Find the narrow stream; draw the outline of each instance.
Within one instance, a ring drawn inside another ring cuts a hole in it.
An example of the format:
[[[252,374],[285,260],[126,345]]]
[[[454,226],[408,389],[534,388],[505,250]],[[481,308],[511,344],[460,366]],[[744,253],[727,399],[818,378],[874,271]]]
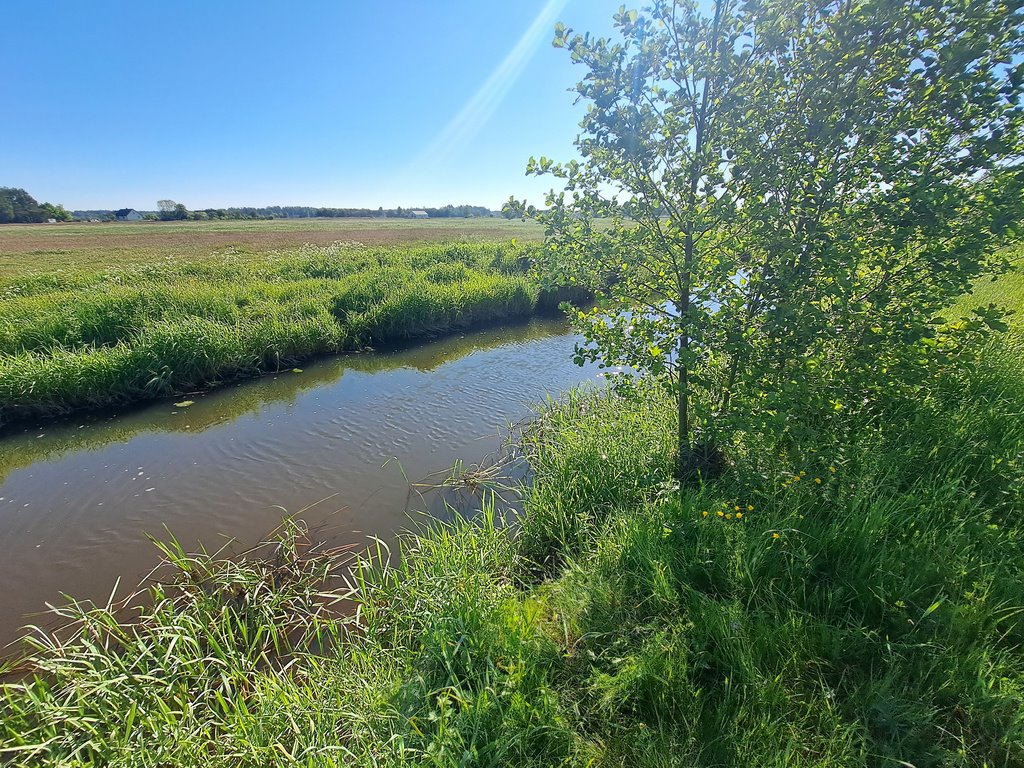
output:
[[[195,403],[180,408],[181,397],[118,413],[24,427],[0,436],[0,646],[17,637],[21,626],[46,620],[37,613],[67,593],[79,598],[105,601],[119,576],[123,593],[135,586],[160,558],[147,536],[175,537],[187,548],[217,549],[232,538],[244,546],[256,543],[288,513],[300,512],[311,525],[325,524],[333,542],[360,544],[370,535],[388,537],[411,524],[423,503],[408,485],[445,470],[459,459],[472,464],[499,447],[502,428],[529,415],[532,405],[598,376],[597,367],[579,368],[571,362],[575,338],[561,321],[535,320],[528,324],[469,333],[404,350],[330,358],[292,370],[189,397]]]

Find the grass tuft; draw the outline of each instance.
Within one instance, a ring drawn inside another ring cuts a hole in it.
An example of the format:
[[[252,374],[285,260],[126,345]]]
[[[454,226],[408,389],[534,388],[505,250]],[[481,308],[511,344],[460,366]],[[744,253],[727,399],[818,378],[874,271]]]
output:
[[[0,423],[188,391],[236,378],[281,370],[314,356],[373,345],[441,335],[471,326],[524,319],[538,308],[538,288],[524,275],[530,263],[530,247],[495,244],[451,244],[387,249],[335,246],[257,257],[220,256],[201,261],[167,261],[88,272],[72,271],[29,275],[0,282]]]

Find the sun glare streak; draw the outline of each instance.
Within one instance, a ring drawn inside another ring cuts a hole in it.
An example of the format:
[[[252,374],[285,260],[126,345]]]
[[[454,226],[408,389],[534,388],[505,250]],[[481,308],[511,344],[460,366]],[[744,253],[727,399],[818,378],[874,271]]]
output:
[[[486,125],[507,95],[544,39],[552,35],[554,26],[569,0],[549,0],[507,55],[470,99],[446,126],[400,175],[397,184],[400,192],[411,181],[439,168],[456,153],[459,148],[474,138]]]

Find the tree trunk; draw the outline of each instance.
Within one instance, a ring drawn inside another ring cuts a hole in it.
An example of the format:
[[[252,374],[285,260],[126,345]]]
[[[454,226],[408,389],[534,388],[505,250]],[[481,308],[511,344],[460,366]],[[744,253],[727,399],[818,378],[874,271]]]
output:
[[[691,273],[694,255],[693,227],[691,223],[687,223],[684,256],[684,266],[678,306],[680,314],[681,331],[678,354],[678,388],[677,397],[678,419],[678,440],[677,477],[681,486],[692,477],[695,470],[694,452],[690,438],[689,389],[689,350],[690,346],[689,319]]]
[[[676,473],[681,486],[702,473],[705,463],[700,454],[708,455],[714,447],[704,446],[705,450],[697,451],[690,438],[691,429],[689,408],[690,402],[689,377],[689,353],[690,349],[689,316],[694,260],[694,216],[697,206],[697,195],[701,174],[704,168],[705,137],[710,96],[714,83],[709,77],[703,85],[699,115],[695,125],[694,148],[689,171],[688,216],[685,227],[684,265],[679,286],[679,304],[681,329],[678,360],[679,386],[677,401],[679,422],[678,429],[678,455]],[[723,0],[716,0],[711,43],[711,57],[718,55],[719,29]]]
[[[679,369],[679,380],[677,394],[678,426],[678,449],[676,475],[681,484],[690,478],[694,467],[692,446],[690,440],[688,370],[684,363]],[[687,348],[688,344],[684,333],[684,337],[680,344],[680,352]]]

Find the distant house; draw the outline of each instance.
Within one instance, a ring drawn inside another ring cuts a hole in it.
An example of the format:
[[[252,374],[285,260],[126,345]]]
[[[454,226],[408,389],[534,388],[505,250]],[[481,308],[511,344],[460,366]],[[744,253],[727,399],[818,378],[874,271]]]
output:
[[[137,211],[133,209],[122,209],[115,211],[117,221],[139,221],[143,220],[143,216]]]
[[[427,212],[423,210],[411,210],[410,213],[412,217],[417,219],[428,218],[429,216]]]

